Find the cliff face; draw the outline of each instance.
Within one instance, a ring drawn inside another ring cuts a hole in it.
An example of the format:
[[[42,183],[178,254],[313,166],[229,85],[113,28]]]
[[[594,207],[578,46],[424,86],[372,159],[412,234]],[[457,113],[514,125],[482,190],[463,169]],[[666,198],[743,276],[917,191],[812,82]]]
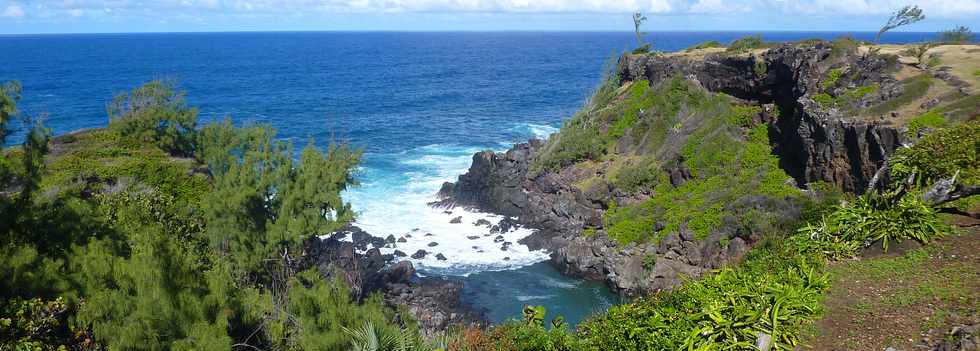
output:
[[[824,108],[812,99],[819,93],[832,66],[849,65],[857,75],[849,83],[862,86],[877,85],[883,93],[855,102],[863,107],[901,92],[901,85],[885,73],[892,68],[885,58],[835,52],[831,44],[821,44],[803,47],[788,45],[769,50],[760,55],[707,57],[703,60],[663,59],[647,56],[624,56],[619,67],[619,76],[626,81],[646,79],[652,82],[660,82],[678,73],[698,82],[708,91],[725,93],[743,99],[777,106],[781,112],[779,118],[771,123],[775,133],[772,143],[785,171],[800,184],[823,181],[832,183],[849,192],[862,192],[883,161],[901,144],[901,134],[897,128],[886,123],[884,118],[859,118],[837,108]]]
[[[768,124],[769,142],[781,168],[800,185],[818,181],[830,182],[847,191],[862,192],[883,162],[901,143],[901,132],[877,118],[851,116],[848,111],[874,104],[900,92],[901,86],[885,72],[895,65],[880,57],[846,52],[842,54],[826,42],[807,46],[784,46],[768,50],[760,55],[710,55],[700,60],[679,56],[628,55],[621,58],[617,73],[623,86],[644,79],[653,87],[677,75],[710,92],[723,93],[765,108],[751,117],[755,122]],[[631,192],[606,183],[599,186],[582,187],[582,167],[569,166],[537,172],[530,171],[547,143],[532,139],[501,154],[486,151],[475,154],[471,168],[454,183],[446,183],[440,192],[441,206],[460,205],[517,217],[526,225],[540,230],[524,241],[533,249],[542,248],[552,251],[552,262],[565,274],[603,281],[624,295],[636,295],[676,286],[684,276],[692,277],[740,258],[759,237],[760,233],[741,230],[737,223],[727,223],[705,237],[696,235],[685,224],[673,230],[663,230],[664,225],[658,222],[654,227],[660,240],[622,244],[610,239],[603,230],[603,216],[610,202],[627,203],[642,201],[652,196],[649,192]],[[796,218],[799,209],[760,196],[739,199],[745,209],[762,209],[776,216]],[[844,96],[858,86],[878,86],[876,92],[830,107],[814,102],[814,96],[824,90]],[[683,184],[692,174],[680,161],[660,168],[675,187]],[[834,87],[824,82],[832,67],[848,67],[848,76]],[[680,148],[671,145],[669,136],[662,148]],[[733,222],[739,219],[728,217],[725,222]]]

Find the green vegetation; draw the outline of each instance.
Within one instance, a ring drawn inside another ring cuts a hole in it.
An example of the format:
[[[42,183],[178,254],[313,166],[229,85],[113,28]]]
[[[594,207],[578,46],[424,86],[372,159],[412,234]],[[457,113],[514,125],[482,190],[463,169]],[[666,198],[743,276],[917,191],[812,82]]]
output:
[[[197,122],[198,109],[188,107],[183,93],[176,90],[174,82],[156,80],[135,89],[131,92],[118,94],[107,107],[109,119],[109,130],[117,134],[123,141],[137,145],[144,143],[154,144],[165,151],[180,155],[193,155],[194,130]]]
[[[110,106],[110,128],[49,139],[47,129],[35,124],[21,147],[0,151],[0,233],[0,273],[0,348],[27,349],[220,349],[239,348],[324,350],[347,349],[355,346],[344,328],[356,328],[368,322],[387,333],[415,333],[410,318],[401,317],[404,327],[393,324],[394,312],[382,306],[379,296],[355,296],[344,280],[326,279],[302,260],[303,245],[308,238],[329,233],[351,221],[353,213],[339,194],[353,183],[351,175],[360,153],[343,146],[332,146],[322,153],[310,143],[297,160],[291,144],[276,141],[274,131],[267,127],[235,128],[229,120],[194,129],[196,110],[183,104],[183,94],[175,92],[168,83],[153,82],[116,98]],[[0,92],[0,127],[16,115],[19,86],[7,83]]]
[[[914,174],[921,181],[921,185],[928,185],[940,179],[948,178],[958,173],[958,179],[967,184],[980,184],[980,158],[977,153],[980,148],[980,123],[974,122],[968,122],[950,128],[938,130],[922,138],[912,147],[898,149],[889,162],[892,176],[898,179],[906,179]]]
[[[938,41],[945,44],[967,44],[973,42],[974,38],[974,34],[970,28],[964,26],[960,26],[953,29],[943,31],[940,33]]]
[[[677,186],[671,184],[664,173],[659,173],[651,185],[654,194],[649,200],[637,205],[610,208],[605,214],[604,225],[609,236],[621,243],[655,240],[654,227],[659,222],[665,225],[661,233],[675,232],[685,225],[701,239],[720,228],[725,218],[738,211],[732,207],[744,196],[759,195],[780,199],[797,195],[795,188],[787,183],[788,177],[778,166],[776,158],[771,154],[766,125],[760,125],[750,128],[744,136],[741,128],[750,125],[752,117],[759,113],[760,109],[754,106],[735,106],[724,96],[714,95],[703,98],[698,108],[707,115],[724,117],[691,118],[685,122],[694,129],[680,151],[683,161],[681,166],[689,170],[693,178]],[[771,218],[761,214],[753,225],[774,225]]]
[[[931,110],[912,119],[907,125],[909,134],[915,136],[924,128],[935,129],[942,127],[947,123],[944,116],[934,110]]]
[[[775,350],[791,350],[799,342],[800,329],[821,313],[820,297],[828,287],[827,277],[821,273],[819,259],[795,251],[792,247],[782,246],[773,241],[768,245],[756,250],[737,268],[725,268],[700,280],[688,282],[673,291],[660,293],[629,303],[613,307],[606,313],[580,326],[580,335],[589,350],[667,350],[748,349],[753,348],[759,335],[764,333],[770,336]]]
[[[812,96],[811,98],[821,106],[825,108],[837,107],[838,108],[848,108],[851,104],[859,101],[867,96],[878,92],[881,87],[877,84],[866,85],[847,90],[841,93],[839,96],[835,97],[827,93],[820,93]]]
[[[736,53],[741,53],[751,51],[751,50],[765,48],[772,45],[763,41],[761,35],[756,35],[754,36],[748,36],[735,40],[730,44],[726,50],[727,52]]]
[[[886,114],[911,103],[916,100],[926,95],[933,82],[931,77],[927,74],[924,74],[906,79],[902,81],[904,89],[903,93],[897,97],[877,105],[873,106],[866,111],[871,115],[879,115]]]
[[[948,230],[940,221],[936,211],[921,200],[916,193],[879,195],[873,194],[862,196],[844,204],[817,222],[803,226],[798,231],[807,238],[800,241],[801,250],[821,252],[833,258],[842,258],[854,256],[862,245],[880,242],[886,251],[890,242],[899,242],[903,240],[915,240],[921,242],[927,242],[935,238],[943,236]]]
[[[830,56],[833,58],[839,58],[857,53],[860,42],[850,37],[844,36],[845,37],[840,37],[830,42],[831,50]]]
[[[684,50],[689,51],[702,49],[717,48],[723,48],[726,46],[720,42],[715,40],[707,41],[689,47]]]
[[[827,78],[821,83],[822,89],[828,89],[834,87],[842,75],[844,70],[841,68],[830,69],[827,74]]]

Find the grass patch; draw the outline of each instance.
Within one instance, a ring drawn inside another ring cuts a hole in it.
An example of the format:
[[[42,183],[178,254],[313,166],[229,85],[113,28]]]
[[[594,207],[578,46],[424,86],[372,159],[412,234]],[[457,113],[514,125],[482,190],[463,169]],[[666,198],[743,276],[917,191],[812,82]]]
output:
[[[921,129],[925,128],[934,129],[943,127],[946,123],[945,117],[940,113],[934,110],[931,110],[912,119],[908,124],[908,133],[913,136],[918,134]]]
[[[880,115],[889,113],[911,103],[925,95],[933,83],[931,77],[927,73],[909,78],[903,81],[904,90],[902,94],[890,100],[869,108],[868,113],[872,115]]]

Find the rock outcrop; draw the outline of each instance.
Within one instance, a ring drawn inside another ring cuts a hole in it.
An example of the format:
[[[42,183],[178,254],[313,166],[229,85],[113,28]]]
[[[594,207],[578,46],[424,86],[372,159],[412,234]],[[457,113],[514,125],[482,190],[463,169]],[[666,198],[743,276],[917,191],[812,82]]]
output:
[[[901,145],[901,131],[880,119],[868,120],[847,115],[844,108],[820,106],[812,98],[828,86],[822,82],[831,67],[849,66],[854,71],[848,84],[858,86],[872,84],[882,87],[879,92],[849,103],[867,106],[873,99],[885,99],[896,90],[897,83],[883,72],[889,68],[888,61],[872,55],[838,54],[827,44],[820,43],[808,46],[787,45],[769,50],[761,55],[712,55],[695,60],[680,56],[629,55],[621,57],[618,74],[624,85],[633,80],[646,79],[653,86],[673,76],[681,75],[710,91],[728,94],[779,111],[763,122],[769,124],[771,143],[783,169],[801,185],[817,181],[830,182],[852,192],[862,192],[888,155]],[[552,263],[565,274],[603,281],[623,295],[636,295],[677,286],[684,276],[693,276],[741,258],[758,238],[753,234],[730,230],[713,233],[703,240],[697,240],[685,229],[667,235],[656,244],[618,245],[606,237],[601,229],[590,235],[583,235],[584,228],[601,228],[607,198],[622,202],[637,201],[606,183],[585,190],[575,185],[577,179],[571,167],[531,174],[530,169],[536,154],[542,150],[544,141],[533,140],[515,146],[504,153],[485,151],[475,154],[470,169],[454,183],[445,183],[439,193],[439,207],[465,206],[518,218],[522,224],[538,229],[537,233],[521,241],[532,249],[545,249],[552,252]],[[675,186],[691,176],[685,169],[668,169],[668,177]],[[757,205],[793,217],[797,209],[767,203],[760,199]]]
[[[382,255],[377,248],[384,245],[384,239],[371,236],[359,228],[351,226],[324,239],[312,238],[306,244],[305,266],[316,266],[325,279],[343,278],[351,287],[355,298],[362,299],[375,292],[382,292],[385,302],[392,306],[406,306],[418,322],[422,331],[428,335],[444,330],[450,325],[464,325],[479,322],[478,316],[461,306],[459,297],[462,286],[461,282],[436,278],[418,277],[412,264],[407,261],[392,263],[394,255]],[[366,250],[367,242],[380,245]],[[353,242],[342,241],[348,235],[352,235]]]

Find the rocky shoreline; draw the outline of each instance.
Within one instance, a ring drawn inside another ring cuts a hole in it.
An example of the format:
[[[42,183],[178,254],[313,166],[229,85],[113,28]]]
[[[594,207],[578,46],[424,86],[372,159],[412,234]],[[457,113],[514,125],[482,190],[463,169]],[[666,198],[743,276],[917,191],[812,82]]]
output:
[[[355,297],[360,300],[379,292],[385,303],[393,307],[404,306],[418,323],[421,330],[427,335],[434,335],[445,330],[452,325],[468,325],[485,323],[483,318],[461,304],[460,297],[462,281],[431,277],[420,277],[411,262],[407,261],[394,262],[396,257],[390,254],[384,255],[378,250],[386,244],[384,238],[375,237],[355,226],[350,227],[323,238],[312,237],[306,244],[306,264],[317,267],[324,279],[334,279],[339,277],[351,285]],[[351,241],[344,240],[349,236]]]
[[[618,74],[623,84],[644,78],[653,86],[673,76],[681,75],[712,92],[723,93],[763,107],[754,119],[769,126],[773,151],[780,159],[780,165],[801,187],[817,181],[832,183],[849,192],[863,192],[887,157],[903,143],[903,132],[890,124],[886,115],[871,119],[852,118],[844,109],[823,107],[814,100],[829,67],[844,64],[855,68],[860,73],[850,79],[853,86],[876,85],[881,89],[854,103],[865,107],[901,94],[903,86],[884,72],[898,65],[874,55],[838,54],[829,43],[818,43],[810,46],[786,45],[768,50],[760,55],[711,55],[695,60],[677,56],[625,55],[619,61]],[[601,281],[620,294],[634,296],[674,287],[685,277],[696,277],[704,272],[738,260],[760,239],[758,233],[721,230],[700,241],[683,226],[676,232],[667,234],[659,243],[618,246],[600,230],[608,199],[625,202],[642,200],[610,185],[582,190],[574,185],[580,176],[571,167],[532,174],[529,170],[536,154],[540,152],[546,142],[532,139],[502,153],[483,151],[474,155],[471,168],[454,183],[445,183],[440,191],[438,206],[462,206],[518,218],[520,223],[539,231],[520,242],[534,249],[545,249],[552,253],[551,262],[566,275]],[[788,218],[799,217],[799,209],[759,200],[751,205],[766,208]],[[682,168],[666,170],[672,183],[684,182],[690,175]],[[584,228],[600,228],[589,235],[584,233]]]

